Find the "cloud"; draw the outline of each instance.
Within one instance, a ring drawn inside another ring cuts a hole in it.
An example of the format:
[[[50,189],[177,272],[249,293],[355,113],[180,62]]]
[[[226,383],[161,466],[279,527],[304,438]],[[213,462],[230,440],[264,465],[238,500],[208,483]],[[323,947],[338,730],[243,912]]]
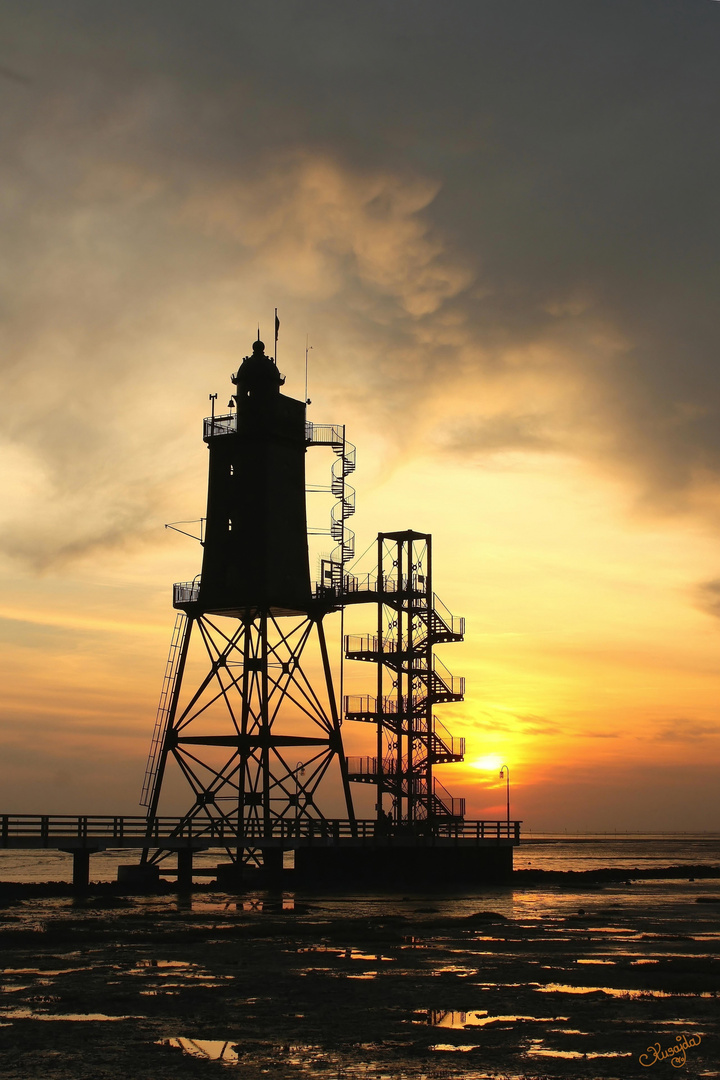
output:
[[[251,290],[311,304],[371,293],[379,307],[413,317],[432,312],[469,283],[468,272],[452,262],[420,214],[436,194],[432,186],[379,173],[360,177],[335,163],[294,153],[273,164],[271,185],[238,177],[230,184],[209,182],[176,195],[167,192],[168,180],[142,168],[110,168],[89,163],[77,173],[73,207],[47,219],[30,252],[20,246],[17,259],[34,263],[36,298],[22,297],[6,323],[6,364],[17,395],[0,403],[0,417],[6,433],[6,460],[16,466],[6,472],[5,526],[0,537],[0,549],[44,569],[98,549],[121,545],[157,526],[159,511],[175,516],[170,504],[183,460],[172,461],[167,451],[176,441],[191,382],[191,351],[231,355],[227,324],[218,331],[206,324],[208,310],[227,304],[224,276],[230,272],[234,291]],[[195,251],[209,240],[232,245],[231,255],[219,253],[210,275],[194,288]],[[111,245],[112,269],[96,266],[101,240]],[[160,386],[161,375],[171,368],[187,376],[187,387],[176,377]],[[157,248],[186,252],[174,265]],[[14,414],[17,396],[27,404],[22,418]],[[131,231],[130,242],[119,234],[119,220]],[[27,194],[17,197],[32,212]]]
[[[539,431],[537,418],[530,416],[516,416],[503,414],[480,419],[455,420],[451,429],[446,432],[441,444],[445,450],[453,454],[477,453],[483,455],[513,451],[536,452],[547,452],[556,448],[557,444],[555,440]]]
[[[0,65],[0,78],[4,78],[19,83],[30,83],[29,79],[20,73],[4,65]]]
[[[720,179],[716,61],[720,38],[720,14],[715,6],[656,0],[582,5],[566,0],[414,5],[411,23],[401,5],[294,2],[197,5],[186,0],[101,6],[86,0],[28,5],[10,0],[3,13],[16,67],[30,81],[3,80],[0,222],[5,242],[0,281],[4,382],[0,426],[6,445],[39,480],[43,504],[29,509],[23,493],[6,504],[3,550],[40,568],[153,536],[164,518],[175,518],[196,473],[185,432],[197,395],[205,397],[238,361],[258,313],[281,306],[284,326],[318,327],[317,378],[329,400],[352,401],[350,409],[407,455],[437,444],[460,459],[510,452],[570,454],[626,484],[646,513],[699,515],[720,524],[720,394],[716,193]]]
[[[473,726],[476,730],[495,732],[504,732],[531,736],[554,735],[562,733],[563,729],[557,722],[549,718],[532,714],[498,714],[486,712],[473,720]]]
[[[652,738],[657,741],[664,741],[683,742],[707,739],[720,735],[720,725],[698,720],[683,718],[674,718],[659,723]]]
[[[546,717],[529,714],[523,715],[518,714],[517,719],[519,722],[519,729],[522,734],[531,735],[555,735],[561,733],[562,729],[558,723]]]
[[[436,312],[444,301],[462,291],[472,281],[471,273],[444,257],[443,243],[421,215],[438,193],[439,184],[418,178],[405,178],[383,172],[352,173],[331,158],[296,151],[266,162],[263,176],[248,183],[240,177],[215,189],[211,184],[192,193],[182,209],[183,219],[214,235],[233,236],[243,247],[255,250],[254,272],[301,299],[328,299],[355,286],[368,289],[397,303],[400,312],[419,317]]]
[[[709,581],[700,583],[696,586],[695,593],[696,606],[701,610],[717,618],[720,618],[720,579],[715,579]]]

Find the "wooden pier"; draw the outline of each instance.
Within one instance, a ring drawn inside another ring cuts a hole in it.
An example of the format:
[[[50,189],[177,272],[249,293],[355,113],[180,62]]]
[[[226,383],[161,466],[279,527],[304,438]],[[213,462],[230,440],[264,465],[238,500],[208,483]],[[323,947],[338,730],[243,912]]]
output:
[[[180,886],[192,885],[194,853],[214,849],[253,849],[261,851],[268,878],[280,880],[284,851],[295,851],[295,876],[302,884],[361,883],[414,880],[420,875],[428,881],[458,877],[464,881],[503,877],[512,871],[512,851],[520,842],[520,821],[470,820],[436,823],[429,830],[392,828],[374,819],[287,819],[273,822],[271,829],[264,829],[261,822],[249,822],[241,834],[226,821],[162,816],[149,822],[145,816],[109,815],[24,815],[0,814],[0,847],[7,849],[55,849],[73,855],[73,885],[86,889],[90,879],[90,855],[110,849],[150,849],[177,854],[176,866],[160,864],[125,868],[124,880],[141,882],[143,874],[177,877]],[[228,880],[237,867],[219,865],[218,878]]]

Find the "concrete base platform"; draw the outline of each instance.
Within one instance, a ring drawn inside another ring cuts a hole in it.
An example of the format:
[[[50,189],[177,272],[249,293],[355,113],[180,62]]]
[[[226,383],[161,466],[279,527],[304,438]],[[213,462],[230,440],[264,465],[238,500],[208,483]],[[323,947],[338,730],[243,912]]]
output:
[[[241,863],[231,863],[217,864],[217,883],[219,887],[231,889],[250,884],[255,885],[273,887],[280,887],[288,883],[287,871],[283,871],[283,850],[279,848],[267,848],[262,851],[263,862],[261,866],[246,866]]]
[[[321,883],[326,886],[340,885],[358,888],[364,885],[396,886],[401,888],[424,887],[442,887],[446,884],[477,884],[509,882],[512,876],[513,864],[513,846],[483,847],[394,846],[388,847],[380,846],[352,847],[301,847],[296,849],[294,879],[297,884],[310,885]]]
[[[120,885],[140,891],[146,888],[152,888],[160,882],[159,871],[157,865],[136,864],[118,865],[117,880]]]
[[[230,889],[238,888],[245,883],[247,872],[244,871],[242,864],[230,863],[218,864],[216,870],[217,875],[216,879],[219,887]]]

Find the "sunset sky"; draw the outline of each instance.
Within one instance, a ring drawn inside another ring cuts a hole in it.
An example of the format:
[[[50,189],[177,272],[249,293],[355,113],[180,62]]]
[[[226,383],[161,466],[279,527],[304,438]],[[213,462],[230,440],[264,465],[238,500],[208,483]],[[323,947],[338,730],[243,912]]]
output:
[[[513,813],[534,830],[695,830],[720,828],[720,368],[719,354],[720,4],[710,0],[234,0],[124,0],[120,5],[84,0],[3,0],[0,5],[1,469],[0,590],[0,775],[2,812],[135,813],[172,626],[171,584],[199,572],[200,548],[163,524],[204,514],[207,459],[201,424],[212,391],[225,406],[237,367],[259,328],[270,342],[274,306],[281,317],[278,361],[289,394],[303,398],[306,333],[310,342],[309,420],[344,423],[357,449],[358,553],[381,531],[410,528],[434,534],[436,590],[453,612],[467,616],[467,642],[437,650],[454,673],[467,676],[467,700],[437,713],[468,744],[467,762],[438,771],[452,794],[466,794],[470,817],[504,815],[503,762],[511,769]],[[325,524],[331,503],[311,494],[310,520]],[[353,731],[351,748],[372,753],[372,731]],[[372,628],[371,611],[352,614],[353,629]],[[332,463],[314,449],[313,472]]]

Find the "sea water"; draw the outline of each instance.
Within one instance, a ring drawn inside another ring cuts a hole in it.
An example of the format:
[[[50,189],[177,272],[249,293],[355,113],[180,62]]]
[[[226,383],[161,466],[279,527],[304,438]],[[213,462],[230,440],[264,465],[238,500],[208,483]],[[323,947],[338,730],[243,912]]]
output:
[[[628,834],[555,834],[527,833],[514,853],[514,865],[516,870],[583,871],[607,868],[622,869],[632,878],[632,870],[645,870],[679,866],[720,866],[720,833]],[[72,857],[65,853],[47,849],[43,850],[0,850],[0,881],[32,883],[51,881],[69,881],[72,877]],[[132,849],[110,849],[92,855],[90,865],[91,881],[107,882],[116,880],[118,865],[136,863],[140,857],[140,851]],[[227,854],[223,848],[195,854],[194,865],[196,870],[213,868],[220,862],[227,862]]]

